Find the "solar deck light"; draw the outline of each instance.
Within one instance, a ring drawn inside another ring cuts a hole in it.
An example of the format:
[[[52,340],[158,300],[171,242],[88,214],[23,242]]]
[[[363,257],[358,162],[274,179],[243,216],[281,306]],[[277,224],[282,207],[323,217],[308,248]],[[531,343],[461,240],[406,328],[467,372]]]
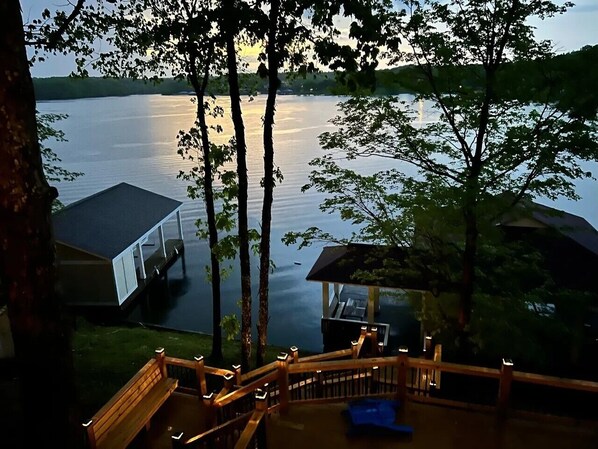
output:
[[[358,341],[356,340],[352,340],[351,343],[352,346],[356,346],[358,345]]]
[[[82,424],[84,428],[85,427],[89,427],[92,423],[93,421],[91,418],[90,420]]]
[[[267,391],[265,391],[261,389],[256,389],[255,394],[255,399],[258,400],[262,401],[266,400],[268,395]]]
[[[238,365],[233,364],[232,366],[233,370],[237,370],[241,368],[241,365],[236,364]]]
[[[288,354],[284,352],[280,352],[277,357],[277,360],[282,361],[286,361],[288,357]]]
[[[298,347],[296,346],[291,346],[290,349],[291,352],[295,352],[298,351]]]
[[[194,356],[194,360],[197,362],[199,362],[203,360],[204,359],[203,355],[197,355],[199,356]]]
[[[227,373],[229,374],[224,375],[224,379],[225,381],[229,381],[233,379],[235,376],[233,374]]]
[[[507,359],[503,358],[502,361],[503,365],[508,366],[513,366],[513,361],[511,359]]]
[[[155,354],[159,354],[163,353],[165,349],[162,347],[160,347],[155,350]]]
[[[212,399],[214,395],[214,392],[211,392],[211,393],[203,395],[203,399],[208,401]]]
[[[401,353],[408,353],[408,349],[407,346],[400,346],[398,350],[400,354]]]
[[[174,434],[171,436],[172,440],[179,441],[182,439],[184,433],[182,432],[181,432],[177,434]]]

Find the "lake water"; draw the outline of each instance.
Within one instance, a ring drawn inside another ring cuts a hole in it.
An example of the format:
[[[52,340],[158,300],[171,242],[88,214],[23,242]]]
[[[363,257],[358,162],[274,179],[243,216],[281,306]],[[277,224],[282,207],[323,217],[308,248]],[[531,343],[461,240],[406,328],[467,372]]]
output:
[[[69,141],[50,145],[62,159],[65,168],[86,173],[76,181],[59,185],[60,198],[65,205],[121,182],[125,182],[184,202],[182,213],[185,242],[184,260],[178,260],[168,272],[167,278],[157,284],[146,301],[132,309],[130,320],[178,329],[211,333],[211,290],[203,269],[209,262],[207,243],[195,237],[195,219],[205,216],[202,202],[187,199],[185,182],[175,178],[180,170],[191,166],[176,153],[176,135],[180,129],[188,129],[194,121],[194,106],[186,96],[143,95],[139,96],[98,98],[38,103],[38,111],[69,114],[69,119],[58,123]],[[278,100],[275,132],[276,162],[284,174],[284,182],[275,189],[273,212],[271,256],[276,266],[270,282],[270,302],[269,343],[286,347],[293,345],[312,351],[322,350],[320,327],[321,307],[321,284],[306,281],[305,277],[318,256],[323,245],[302,249],[282,244],[281,239],[285,232],[317,226],[336,235],[349,235],[351,227],[335,216],[322,213],[318,207],[324,196],[312,191],[300,193],[310,171],[309,161],[323,153],[318,144],[318,134],[335,128],[328,122],[336,113],[336,105],[343,98],[322,96],[280,96]],[[253,102],[244,102],[243,109],[248,142],[249,194],[249,225],[258,228],[261,211],[261,191],[259,184],[262,168],[261,120],[265,96],[258,96]],[[577,183],[577,190],[583,200],[572,202],[567,200],[539,202],[582,216],[598,229],[597,181],[584,180]],[[238,271],[234,271],[222,287],[222,314],[239,313],[240,285]],[[387,159],[368,158],[351,164],[363,172],[373,172],[390,166]],[[252,265],[254,319],[253,334],[257,315],[257,262]],[[587,169],[598,174],[597,164],[588,164]],[[173,224],[165,233],[174,237],[176,232]],[[231,132],[229,127],[223,135]]]

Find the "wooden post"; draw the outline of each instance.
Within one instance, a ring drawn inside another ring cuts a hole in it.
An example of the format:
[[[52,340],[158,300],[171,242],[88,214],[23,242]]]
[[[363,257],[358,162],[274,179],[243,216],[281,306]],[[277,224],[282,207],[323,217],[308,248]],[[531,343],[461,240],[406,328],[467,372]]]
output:
[[[370,345],[369,347],[371,356],[375,355],[377,350],[378,336],[378,329],[375,325],[370,328]]]
[[[397,360],[397,399],[400,403],[402,409],[407,397],[407,381],[408,359],[408,348],[405,346],[401,346],[398,351]]]
[[[367,334],[367,326],[361,326],[360,330],[360,334],[364,336]]]
[[[214,405],[215,396],[213,392],[203,396],[203,402],[206,409],[206,425],[208,429],[213,428],[216,424],[216,411]]]
[[[166,364],[165,361],[165,350],[162,346],[161,348],[157,348],[155,351],[155,357],[158,362],[163,378],[167,378],[168,377]]]
[[[293,346],[291,347],[290,348],[291,356],[293,360],[293,363],[298,363],[299,359],[299,355],[297,346]]]
[[[268,390],[256,389],[255,394],[255,407],[257,411],[261,411],[266,412],[268,411]]]
[[[424,358],[427,359],[432,359],[433,355],[432,350],[432,336],[430,335],[426,335],[424,339]]]
[[[503,359],[502,361],[500,383],[499,382],[498,401],[497,406],[498,412],[501,417],[506,415],[507,410],[508,406],[511,387],[513,376],[513,362],[509,359]]]
[[[278,382],[279,388],[280,412],[282,414],[287,414],[289,407],[289,389],[288,366],[288,353],[281,352],[277,357]]]
[[[235,373],[235,381],[236,385],[240,385],[242,384],[242,380],[241,365],[232,365],[233,370]]]
[[[256,411],[265,413],[257,430],[257,438],[258,442],[257,447],[261,448],[265,448],[267,439],[268,414],[268,391],[257,389],[255,392],[255,407]]]
[[[199,392],[199,396],[201,397],[207,394],[207,388],[205,372],[205,364],[203,355],[199,355],[194,357],[195,363],[195,368],[198,387]]]
[[[96,442],[95,433],[93,427],[91,425],[93,422],[92,418],[86,422],[82,424],[85,429],[87,433],[87,443],[88,441],[87,447],[96,447]]]
[[[316,373],[316,394],[317,398],[322,398],[324,395],[324,378],[323,374],[321,370],[317,370]]]
[[[357,359],[359,355],[358,352],[358,341],[354,340],[351,341],[352,359]]]
[[[224,376],[224,388],[228,390],[228,392],[232,391],[234,386],[235,375],[231,374],[227,374],[225,375]]]
[[[371,394],[373,394],[378,393],[378,389],[379,375],[380,371],[378,366],[373,366],[371,372],[370,393]]]
[[[173,434],[172,433],[171,438],[172,448],[175,449],[180,449],[184,447],[183,437],[184,433],[182,432],[177,432]]]

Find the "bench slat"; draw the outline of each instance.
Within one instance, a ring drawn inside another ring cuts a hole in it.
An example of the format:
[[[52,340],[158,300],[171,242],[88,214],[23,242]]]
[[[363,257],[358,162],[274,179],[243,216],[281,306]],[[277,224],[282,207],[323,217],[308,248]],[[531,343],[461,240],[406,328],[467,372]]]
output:
[[[167,378],[159,383],[137,404],[138,406],[130,410],[125,417],[121,420],[100,438],[98,438],[96,448],[99,449],[110,449],[125,448],[139,433],[150,419],[176,388],[178,383],[176,379]]]
[[[143,398],[147,392],[151,390],[154,386],[162,380],[160,369],[157,367],[150,371],[146,371],[143,376],[139,377],[136,382],[127,389],[119,400],[115,402],[112,408],[107,411],[102,417],[100,417],[94,427],[96,434],[96,438],[100,439],[102,434],[116,424],[122,416],[127,414],[129,409],[135,407]]]
[[[155,358],[145,364],[94,416],[88,428],[89,442],[92,449],[124,449],[151,419],[154,414],[178,386],[178,380],[164,377],[160,364]]]

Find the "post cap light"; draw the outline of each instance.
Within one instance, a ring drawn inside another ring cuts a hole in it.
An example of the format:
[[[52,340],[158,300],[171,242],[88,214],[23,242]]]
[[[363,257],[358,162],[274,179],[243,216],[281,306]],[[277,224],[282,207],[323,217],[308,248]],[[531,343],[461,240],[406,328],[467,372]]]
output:
[[[183,432],[179,432],[178,434],[173,434],[171,437],[172,439],[177,441],[181,440],[183,436]]]
[[[291,346],[290,349],[291,352],[295,352],[298,351],[298,347],[296,346]]]
[[[288,356],[288,354],[284,352],[280,352],[277,357],[277,360],[282,361],[286,361]]]
[[[156,354],[160,354],[163,353],[165,349],[162,347],[160,347],[156,349],[155,352]]]
[[[211,392],[211,393],[203,395],[203,399],[206,400],[211,400],[214,396],[214,392]]]
[[[268,393],[268,392],[261,389],[256,389],[255,394],[255,399],[258,400],[263,401],[267,399]]]
[[[241,368],[241,365],[235,364],[232,365],[233,370],[235,370],[235,371]]]
[[[507,358],[508,359],[503,358],[502,361],[503,365],[506,366],[513,366],[513,362],[512,360]]]
[[[358,345],[358,341],[356,340],[352,340],[351,343],[352,346],[356,346]]]
[[[93,421],[91,418],[90,420],[82,424],[84,426],[82,427],[87,427],[91,425]]]
[[[228,373],[224,375],[224,379],[225,381],[229,381],[233,379],[236,376],[232,375],[234,374]]]
[[[204,360],[204,359],[203,355],[196,355],[198,356],[194,356],[194,360],[198,362]]]
[[[400,346],[398,350],[400,354],[401,353],[408,353],[408,347],[406,346]]]

